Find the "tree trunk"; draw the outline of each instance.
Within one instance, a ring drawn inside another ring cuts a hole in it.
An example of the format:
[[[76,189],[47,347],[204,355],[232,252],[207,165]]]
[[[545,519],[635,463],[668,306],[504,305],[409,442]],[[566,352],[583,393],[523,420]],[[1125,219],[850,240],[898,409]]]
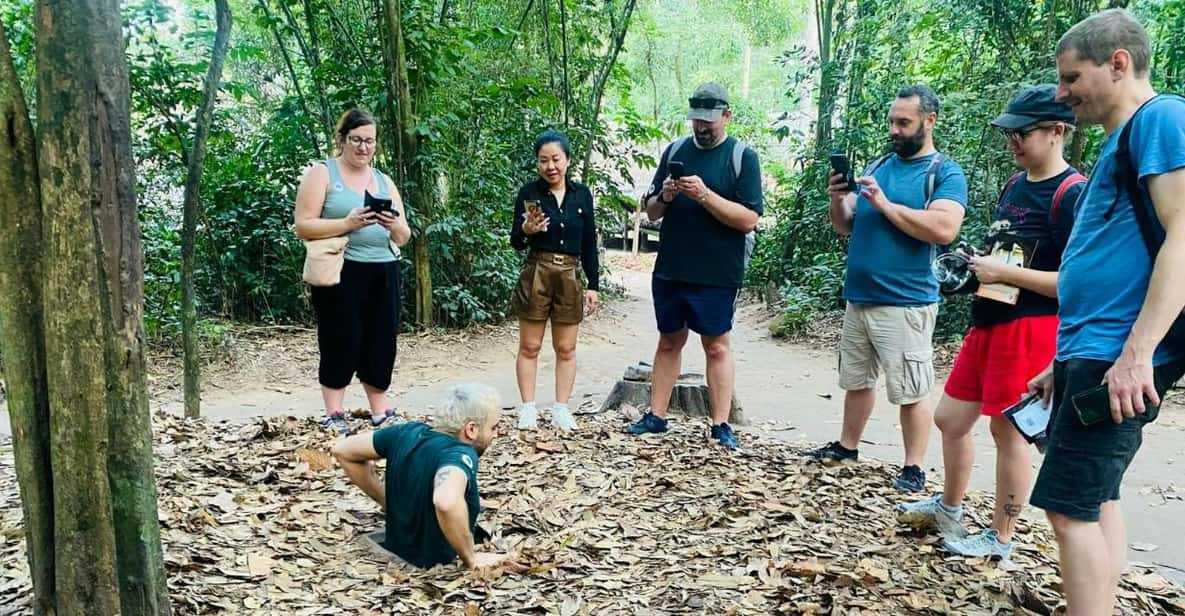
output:
[[[428,231],[433,219],[431,185],[427,182],[422,163],[418,160],[419,138],[410,132],[415,123],[415,108],[408,77],[407,56],[402,27],[402,9],[400,0],[383,0],[384,18],[387,28],[387,37],[390,79],[394,82],[391,87],[396,96],[398,111],[398,124],[396,132],[399,140],[400,160],[404,182],[402,189],[416,217],[410,221],[415,225],[416,234],[413,253],[416,276],[416,289],[415,306],[417,326],[430,328],[433,323],[432,281]]]
[[[820,76],[815,136],[816,151],[820,153],[827,151],[830,147],[832,122],[836,91],[835,67],[833,62],[834,26],[835,5],[842,0],[815,0],[815,9],[817,24]]]
[[[588,145],[585,149],[581,173],[581,181],[588,183],[591,165],[592,145],[599,133],[599,119],[604,93],[608,80],[627,35],[636,0],[628,0],[621,17],[614,22],[615,31],[611,33],[611,42],[593,85],[592,102],[591,110],[592,114],[591,123],[588,129],[590,136]]]
[[[289,52],[278,29],[275,24],[267,0],[258,0],[257,4],[261,8],[268,23],[279,52],[285,64],[300,106],[307,119],[315,117],[310,110],[300,85],[298,76],[293,65]],[[302,122],[309,138],[315,158],[321,158],[322,152],[316,132],[309,129],[307,122]]]
[[[42,326],[41,279],[40,253],[24,247],[40,244],[41,212],[35,138],[2,23],[0,23],[0,149],[0,356],[9,358],[5,373],[9,411],[14,437],[14,455],[23,511],[23,522],[34,593],[33,610],[36,615],[55,613],[54,514],[53,488],[51,475],[49,409],[46,394],[45,352]]]
[[[200,214],[201,182],[209,132],[221,80],[223,64],[227,53],[232,21],[230,10],[226,0],[215,0],[217,29],[205,81],[202,100],[197,111],[193,141],[188,157],[187,179],[184,191],[182,242],[182,331],[184,355],[184,404],[186,417],[200,417],[200,350],[197,334],[197,316],[194,279],[196,231],[197,220]]]
[[[136,204],[129,107],[130,96],[119,5],[115,0],[39,0],[36,14],[40,184],[43,209],[43,295],[54,508],[55,581],[59,614],[169,614],[169,607],[159,535],[143,347],[143,259]]]

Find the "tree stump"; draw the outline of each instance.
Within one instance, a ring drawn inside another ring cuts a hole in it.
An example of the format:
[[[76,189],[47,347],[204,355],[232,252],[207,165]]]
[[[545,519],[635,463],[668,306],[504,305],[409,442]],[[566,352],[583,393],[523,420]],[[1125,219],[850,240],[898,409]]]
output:
[[[621,409],[625,404],[640,409],[647,409],[650,403],[652,367],[643,361],[626,369],[622,379],[618,381],[600,408],[600,412]],[[704,375],[696,373],[685,373],[679,375],[672,394],[669,410],[683,415],[711,417],[711,412],[709,390]],[[742,406],[733,392],[728,423],[736,425],[748,425]]]

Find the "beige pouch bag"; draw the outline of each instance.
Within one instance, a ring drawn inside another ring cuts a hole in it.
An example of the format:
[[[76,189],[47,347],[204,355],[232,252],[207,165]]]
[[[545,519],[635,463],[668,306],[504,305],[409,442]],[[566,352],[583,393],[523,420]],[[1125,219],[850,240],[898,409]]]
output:
[[[325,287],[334,286],[340,283],[342,269],[344,262],[344,253],[349,240],[348,235],[330,238],[305,241],[306,255],[302,277],[303,281],[312,286]]]

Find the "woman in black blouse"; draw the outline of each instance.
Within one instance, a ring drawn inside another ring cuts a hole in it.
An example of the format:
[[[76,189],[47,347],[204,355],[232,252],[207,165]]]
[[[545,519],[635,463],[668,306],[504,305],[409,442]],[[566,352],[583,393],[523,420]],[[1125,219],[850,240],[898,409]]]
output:
[[[539,178],[521,187],[515,202],[510,244],[518,250],[529,249],[513,298],[513,308],[520,320],[520,341],[516,364],[516,374],[522,402],[518,424],[519,429],[537,428],[538,414],[535,402],[537,365],[548,320],[552,322],[552,337],[556,358],[556,392],[551,419],[553,426],[566,430],[574,429],[576,424],[568,405],[574,385],[576,369],[575,351],[579,327],[584,315],[595,312],[598,305],[598,256],[592,194],[587,187],[568,178],[567,173],[570,162],[569,138],[557,131],[547,130],[537,138],[534,147]],[[588,290],[582,290],[578,268],[583,268]]]

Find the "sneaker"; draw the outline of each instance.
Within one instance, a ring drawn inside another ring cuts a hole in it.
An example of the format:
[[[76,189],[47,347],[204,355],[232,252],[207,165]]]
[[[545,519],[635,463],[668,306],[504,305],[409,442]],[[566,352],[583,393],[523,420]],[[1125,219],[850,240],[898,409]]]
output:
[[[323,427],[329,428],[337,432],[343,436],[348,436],[354,433],[348,422],[344,412],[339,412],[327,414],[325,418],[320,422]]]
[[[919,492],[924,491],[926,478],[923,470],[918,465],[908,465],[903,467],[894,485],[897,489],[902,491]]]
[[[821,461],[826,464],[834,464],[858,461],[858,449],[849,449],[841,445],[839,441],[835,441],[817,449],[809,451],[803,454],[805,458]]]
[[[398,416],[397,412],[392,408],[388,408],[383,415],[378,416],[372,415],[370,419],[372,427],[378,427],[380,426],[390,419]]]
[[[627,427],[626,432],[637,435],[649,433],[665,433],[668,429],[668,420],[654,415],[653,412],[648,411],[639,421]]]
[[[736,437],[728,423],[721,424],[712,426],[711,431],[711,437],[719,442],[720,445],[730,449],[739,449],[739,443]]]
[[[551,417],[551,422],[554,427],[561,430],[576,430],[577,424],[570,410],[567,405],[556,404],[552,406]]]
[[[1008,560],[1013,549],[1014,542],[1003,544],[999,542],[998,533],[995,529],[987,529],[981,533],[964,537],[960,539],[947,539],[943,544],[943,548],[955,554],[963,556]]]
[[[947,539],[960,539],[966,535],[961,522],[963,511],[962,506],[951,508],[942,503],[942,496],[938,495],[924,500],[896,505],[898,523],[920,528],[926,528],[933,527]]]
[[[534,403],[524,403],[520,408],[518,418],[517,427],[521,430],[533,430],[537,428],[538,420],[538,411]]]

